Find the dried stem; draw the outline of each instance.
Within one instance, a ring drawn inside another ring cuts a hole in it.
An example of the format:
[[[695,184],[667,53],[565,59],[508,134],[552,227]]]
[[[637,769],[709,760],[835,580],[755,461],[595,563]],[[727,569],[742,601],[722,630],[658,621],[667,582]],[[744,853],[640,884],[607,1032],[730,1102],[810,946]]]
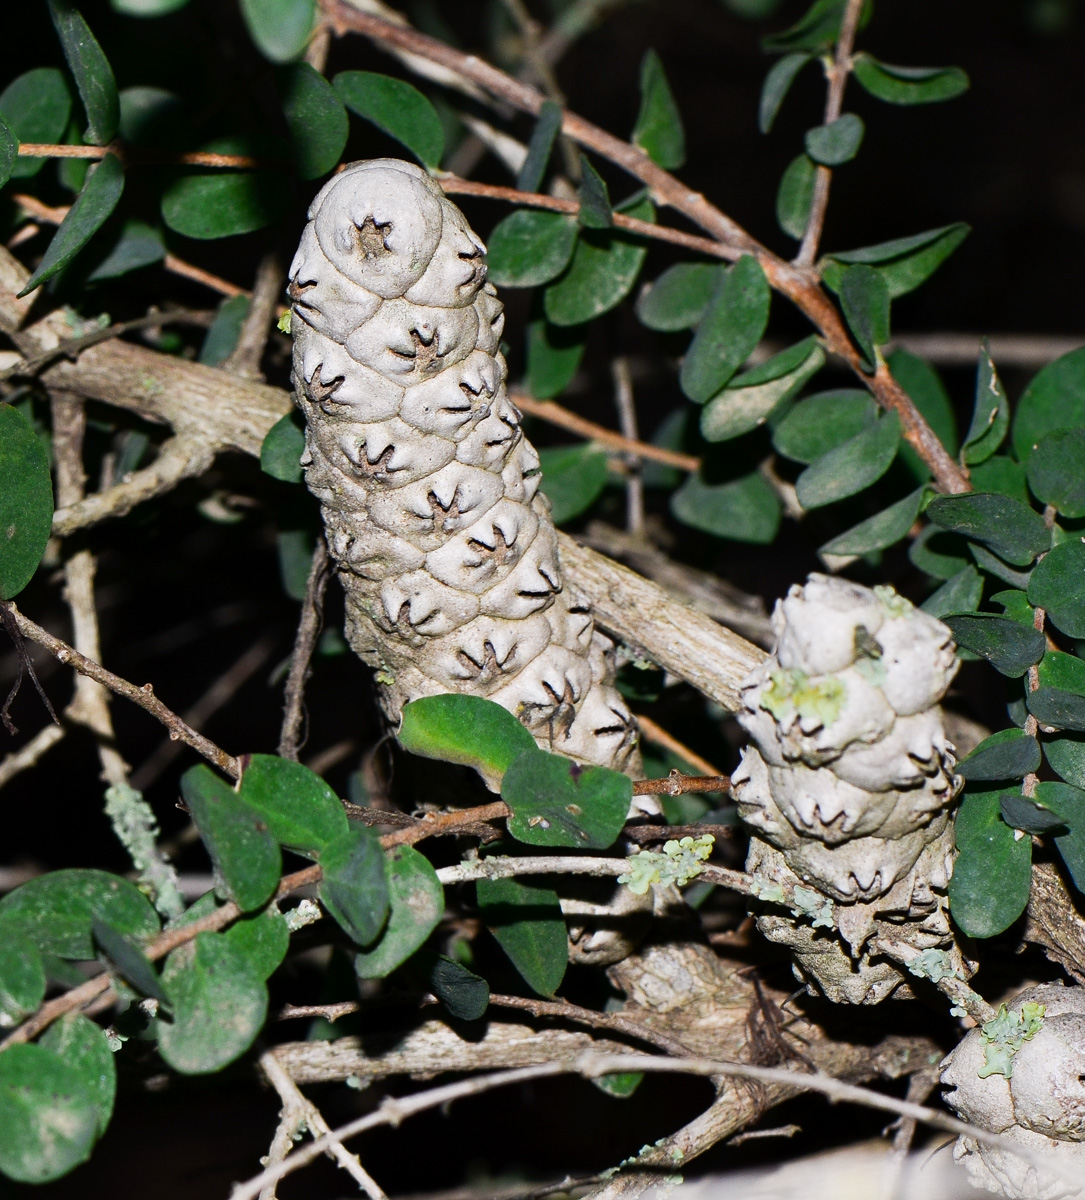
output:
[[[615,400],[622,436],[630,442],[638,442],[638,426],[631,374],[628,359],[619,355],[612,364],[612,373]],[[625,455],[628,471],[625,481],[626,497],[627,531],[632,537],[644,539],[645,535],[644,488],[640,472],[640,457],[635,452]]]
[[[296,761],[304,742],[302,727],[304,719],[304,690],[310,671],[310,663],[322,627],[324,595],[329,573],[329,559],[325,537],[321,534],[318,538],[313,554],[285,687],[284,714],[277,753],[281,757]]]
[[[638,713],[638,722],[643,738],[673,753],[705,775],[710,776],[721,777],[722,773],[712,764],[690,749],[652,719]]]
[[[112,154],[128,162],[150,165],[183,165],[216,168],[275,168],[286,164],[243,155],[231,155],[208,152],[166,152],[112,144],[105,146],[40,143],[19,143],[18,158],[58,158],[100,160]]]
[[[701,776],[684,775],[674,768],[666,778],[640,780],[633,783],[633,795],[659,795],[676,796],[688,793],[715,792],[729,792],[731,784],[730,777],[725,775]]]
[[[65,725],[49,724],[43,728],[18,750],[10,752],[0,762],[0,789],[20,773],[36,766],[43,756],[66,735],[67,729]]]
[[[848,0],[842,19],[835,54],[831,64],[827,69],[829,79],[823,123],[828,126],[841,116],[844,92],[851,69],[851,56],[860,17],[865,0]],[[802,242],[794,263],[801,267],[810,267],[815,261],[826,215],[833,170],[820,164],[816,170],[813,199]]]
[[[278,255],[273,252],[263,256],[257,269],[250,305],[243,322],[237,344],[221,365],[222,369],[249,379],[264,380],[260,365],[274,323],[275,315],[282,299],[285,277]]]

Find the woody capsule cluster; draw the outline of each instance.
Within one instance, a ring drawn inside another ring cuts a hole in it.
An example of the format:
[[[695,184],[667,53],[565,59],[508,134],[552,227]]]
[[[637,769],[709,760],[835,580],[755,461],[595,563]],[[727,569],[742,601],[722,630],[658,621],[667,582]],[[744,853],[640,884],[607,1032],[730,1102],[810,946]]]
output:
[[[504,309],[486,278],[485,246],[424,170],[396,159],[355,163],[337,175],[317,195],[290,271],[295,388],[306,424],[306,485],[321,503],[328,543],[345,590],[348,640],[356,653],[376,669],[384,710],[395,724],[404,704],[421,697],[458,691],[486,697],[516,714],[545,750],[638,774],[637,726],[613,683],[613,643],[596,629],[587,603],[563,583],[549,501],[541,494],[539,456],[521,432],[521,415],[505,393],[506,365],[500,347]]]
[[[947,743],[938,704],[958,668],[949,629],[887,587],[867,588],[841,579],[815,574],[776,605],[773,622],[778,641],[775,653],[745,679],[739,720],[753,741],[732,778],[740,812],[752,835],[746,867],[767,907],[758,917],[758,928],[771,940],[791,947],[796,977],[837,1002],[876,1003],[894,992],[908,994],[900,969],[876,950],[879,935],[907,942],[915,951],[944,950],[943,969],[964,977],[966,970],[950,932],[945,892],[952,866],[953,840],[950,807],[959,789],[953,746]]]

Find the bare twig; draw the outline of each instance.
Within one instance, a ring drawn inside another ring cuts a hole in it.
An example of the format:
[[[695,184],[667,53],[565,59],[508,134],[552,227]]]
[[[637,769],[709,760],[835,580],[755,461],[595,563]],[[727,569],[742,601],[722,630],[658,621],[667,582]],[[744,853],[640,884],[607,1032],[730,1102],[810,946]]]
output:
[[[128,161],[152,165],[183,165],[230,169],[282,167],[285,163],[241,155],[232,155],[209,152],[170,152],[113,144],[105,146],[40,143],[19,143],[17,157],[34,158],[66,158],[100,160],[111,154]]]
[[[237,344],[221,365],[222,369],[249,379],[263,380],[260,365],[274,322],[275,314],[281,302],[285,277],[278,255],[273,252],[263,256],[257,269],[250,305],[243,322]]]
[[[722,773],[712,764],[691,750],[653,720],[642,715],[638,715],[638,723],[645,739],[675,754],[706,776],[722,777]]]
[[[324,594],[329,574],[329,558],[325,539],[322,534],[317,540],[313,553],[284,693],[284,715],[278,747],[278,756],[297,761],[303,743],[302,728],[304,717],[304,689],[309,675],[311,659],[322,627]]]
[[[730,777],[725,775],[703,776],[684,775],[676,769],[672,770],[666,778],[638,780],[633,783],[633,795],[659,795],[676,796],[688,793],[713,792],[730,792]]]
[[[536,1017],[552,1017],[593,1028],[622,1034],[647,1043],[675,1057],[690,1056],[691,1050],[677,1039],[652,1028],[621,1012],[600,1012],[564,1001],[548,1001],[531,997],[497,994],[490,994],[490,1005],[525,1011]]]
[[[511,814],[505,801],[498,800],[488,804],[454,812],[430,814],[402,829],[396,830],[382,838],[382,844],[387,846],[402,845],[412,845],[429,837],[474,832],[479,825],[492,820],[503,819]]]
[[[841,115],[844,91],[851,68],[851,56],[864,0],[848,0],[843,15],[835,53],[831,67],[827,68],[829,79],[823,124],[828,125],[836,121]],[[797,266],[810,267],[815,261],[826,214],[833,170],[820,164],[816,170],[813,200],[800,249],[794,261]]]
[[[63,724],[49,724],[43,728],[18,750],[10,752],[0,762],[0,789],[18,774],[35,766],[45,754],[65,736],[67,729]]]
[[[638,425],[631,373],[628,358],[620,356],[613,361],[612,368],[615,400],[622,436],[630,442],[638,442]],[[627,518],[626,523],[628,533],[635,538],[645,539],[644,487],[640,472],[640,458],[634,452],[626,455],[628,470],[625,481]]]

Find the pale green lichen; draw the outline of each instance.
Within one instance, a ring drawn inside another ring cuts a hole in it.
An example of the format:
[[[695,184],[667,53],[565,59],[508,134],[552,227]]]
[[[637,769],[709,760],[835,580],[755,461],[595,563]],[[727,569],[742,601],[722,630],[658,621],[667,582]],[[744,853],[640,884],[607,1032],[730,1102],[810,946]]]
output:
[[[872,590],[886,614],[890,618],[903,618],[910,619],[915,611],[914,606],[906,598],[902,596],[892,587],[888,585],[875,585]]]
[[[906,964],[910,973],[920,978],[928,979],[936,985],[947,978],[962,978],[954,963],[953,958],[949,952],[935,948],[928,948],[918,954]]]
[[[785,901],[785,891],[778,883],[767,881],[754,877],[751,882],[750,890],[752,895],[768,903],[781,904]]]
[[[285,334],[290,335],[292,331],[292,311],[288,309],[280,316],[277,325],[277,329]]]
[[[846,698],[847,690],[843,681],[832,675],[823,676],[813,681],[802,670],[780,670],[771,671],[769,684],[762,690],[759,704],[778,721],[784,721],[796,716],[804,720],[815,720],[827,728],[837,719]]]
[[[985,1043],[985,1062],[978,1074],[981,1079],[997,1073],[1009,1079],[1012,1074],[1014,1056],[1024,1043],[1032,1039],[1041,1030],[1046,1009],[1044,1005],[1030,1001],[1022,1005],[1019,1013],[1010,1012],[1004,1003],[995,1017],[981,1026],[981,1033]]]
[[[804,916],[812,918],[812,927],[834,928],[832,902],[817,891],[796,884],[793,890],[793,913],[797,916]]]
[[[130,856],[137,873],[138,883],[149,895],[160,914],[168,919],[178,917],[185,909],[185,900],[180,890],[176,870],[163,856],[156,843],[160,831],[154,812],[143,798],[142,793],[124,783],[108,787],[105,796],[105,811],[118,838]]]
[[[870,684],[875,687],[882,687],[888,679],[888,673],[886,667],[880,659],[869,656],[859,657],[854,669]]]
[[[710,857],[715,840],[713,835],[707,834],[695,839],[687,836],[678,841],[670,840],[665,843],[661,852],[642,851],[628,859],[630,871],[618,877],[618,883],[627,885],[634,894],[645,895],[652,884],[685,886],[702,871],[702,863]]]

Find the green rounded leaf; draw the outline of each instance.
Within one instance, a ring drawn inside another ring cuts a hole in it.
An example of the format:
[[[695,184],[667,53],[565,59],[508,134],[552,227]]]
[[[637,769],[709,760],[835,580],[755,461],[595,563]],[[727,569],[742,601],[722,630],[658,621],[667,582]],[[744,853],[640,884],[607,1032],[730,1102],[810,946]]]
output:
[[[223,935],[205,931],[169,954],[160,979],[170,999],[173,1020],[159,1022],[159,1050],[165,1062],[181,1073],[194,1075],[214,1073],[239,1057],[251,1046],[266,1019],[268,996],[263,977],[238,947]]]
[[[828,452],[805,469],[795,482],[799,503],[806,509],[820,507],[860,492],[885,474],[895,458],[900,442],[900,424],[895,412],[877,418],[859,434]]]
[[[769,133],[782,104],[793,82],[803,67],[812,60],[812,56],[805,52],[797,52],[783,56],[769,71],[762,86],[759,105],[758,121],[761,132],[765,134]]]
[[[507,824],[509,833],[519,841],[531,845],[603,849],[613,844],[624,825],[632,798],[632,782],[626,775],[604,767],[582,765],[566,757],[534,748],[520,753],[504,774],[501,795],[512,811]]]
[[[1062,834],[1055,836],[1053,840],[1073,881],[1079,892],[1085,891],[1085,791],[1067,784],[1055,782],[1044,782],[1037,785],[1035,796],[1037,800],[1056,813],[1067,828]]]
[[[10,919],[0,924],[0,1029],[11,1029],[39,1008],[44,997],[46,984],[45,969],[41,954],[31,939],[22,932],[17,921]]]
[[[1041,685],[1059,688],[1085,694],[1085,661],[1073,655],[1057,651],[1047,650],[1039,665],[1038,671],[1039,681]]]
[[[1020,916],[1027,904],[1031,885],[1031,840],[1027,837],[1016,838],[1015,832],[1001,817],[1001,790],[986,790],[967,793],[957,814],[955,832],[958,856],[949,885],[950,911],[955,922],[969,937],[988,938],[1003,932]]]
[[[68,0],[48,0],[51,17],[66,59],[77,86],[87,119],[86,140],[91,144],[105,146],[116,136],[119,122],[119,104],[115,79],[109,63],[82,15]]]
[[[161,212],[166,224],[177,233],[196,239],[206,240],[248,233],[273,223],[284,212],[289,201],[285,178],[275,172],[221,169],[180,174],[164,190],[161,201]],[[252,148],[234,139],[221,139],[203,148],[212,152],[239,154],[251,152]]]
[[[890,335],[890,296],[884,279],[876,269],[863,263],[846,267],[841,276],[838,287],[842,308],[849,327],[864,358],[865,370],[873,371],[877,361],[877,348],[886,343]]]
[[[50,536],[53,511],[53,499],[48,454],[29,421],[17,410],[6,404],[0,404],[0,599],[11,600],[27,585],[39,565]]]
[[[934,524],[984,544],[1012,565],[1026,566],[1050,546],[1051,534],[1038,514],[1017,499],[999,494],[974,492],[962,495],[937,497],[927,506],[926,515]]]
[[[1043,656],[1046,643],[1043,633],[1023,627],[1016,621],[992,614],[971,613],[967,614],[947,614],[940,617],[951,630],[958,645],[986,659],[1001,673],[1010,677],[1019,677]]]
[[[0,114],[0,187],[7,183],[11,177],[17,159],[19,143],[17,138]]]
[[[1040,748],[1036,738],[1015,727],[997,732],[985,739],[968,755],[957,764],[957,770],[965,779],[975,781],[1020,779],[1029,773],[1037,770],[1041,760]]]
[[[270,977],[282,962],[289,948],[290,934],[286,919],[273,903],[261,912],[242,917],[236,921],[220,935],[228,942],[260,977],[265,980]]]
[[[18,295],[25,296],[67,266],[110,216],[116,207],[124,188],[124,171],[119,159],[113,154],[107,154],[88,174],[82,190],[59,226],[34,273]]]
[[[760,342],[767,324],[771,298],[771,291],[760,264],[751,255],[744,255],[726,273],[698,325],[681,367],[680,382],[684,394],[696,403],[704,403],[723,389]]]
[[[197,764],[182,776],[181,789],[185,804],[196,825],[213,864],[218,894],[235,902],[245,912],[264,906],[271,897],[282,873],[281,855],[278,844],[262,814],[239,797],[233,788],[203,764]]]
[[[401,725],[397,735],[401,745],[409,752],[423,757],[470,766],[476,769],[496,790],[505,772],[519,753],[535,747],[534,738],[515,716],[498,704],[480,697],[454,694],[448,694],[414,700],[403,708]]]
[[[1079,539],[1057,545],[1041,560],[1033,571],[1028,586],[1028,598],[1033,605],[1044,608],[1049,618],[1061,632],[1075,638],[1085,638],[1085,545]]]
[[[116,240],[86,277],[89,283],[115,278],[146,266],[162,262],[166,252],[162,237],[158,230],[138,219],[128,219],[123,224]]]
[[[575,218],[564,214],[539,210],[520,209],[507,216],[493,229],[488,242],[488,278],[501,287],[531,287],[546,283],[558,276],[570,262],[577,240],[577,223]]]
[[[607,484],[607,454],[591,443],[584,443],[578,446],[549,448],[539,451],[540,463],[543,477],[542,489],[552,504],[552,519],[556,525],[560,525],[580,515],[593,505]]]
[[[792,160],[781,178],[776,199],[776,218],[781,229],[796,240],[802,239],[805,233],[813,200],[816,175],[816,164],[805,153]]]
[[[737,437],[765,423],[775,413],[782,410],[786,404],[825,364],[824,352],[814,338],[808,338],[796,345],[774,356],[762,365],[735,377],[725,389],[707,402],[701,414],[700,429],[702,436],[709,441],[722,441]]]
[[[325,847],[343,837],[350,827],[340,800],[322,779],[302,764],[274,755],[251,755],[243,775],[239,795],[244,802],[262,817],[271,836],[287,848],[318,858]]]
[[[1000,800],[1000,808],[1003,819],[1011,828],[1030,834],[1041,836],[1048,834],[1055,829],[1064,828],[1064,822],[1060,816],[1037,800],[1018,793],[1002,793]]]
[[[940,619],[948,613],[966,613],[976,611],[982,598],[983,578],[975,568],[969,564],[940,587],[920,606],[922,610]]]
[[[829,451],[855,437],[873,422],[877,408],[868,392],[856,389],[841,389],[813,394],[802,399],[774,428],[772,438],[774,448],[786,457],[807,464],[814,462]]]
[[[957,430],[952,401],[938,372],[922,358],[900,347],[885,357],[894,377],[907,393],[921,414],[938,437],[949,454],[955,454],[957,447]],[[901,458],[918,483],[930,479],[930,469],[919,457],[913,447],[906,443],[901,446]]]
[[[305,448],[304,422],[296,411],[292,411],[278,420],[267,433],[261,445],[260,458],[261,469],[267,474],[285,483],[301,483],[305,475],[300,460]]]
[[[961,68],[951,67],[933,68],[905,67],[881,63],[865,52],[860,52],[852,58],[852,71],[867,92],[883,101],[900,105],[935,103],[952,99],[964,93],[969,87],[969,77]]]
[[[141,17],[157,17],[176,11],[188,4],[190,0],[111,0],[112,8],[116,11],[128,16]]]
[[[633,287],[648,250],[642,240],[619,230],[591,231],[581,229],[571,260],[564,273],[545,289],[544,308],[547,319],[559,326],[579,325],[611,310],[625,298]],[[615,210],[635,218],[654,223],[654,206],[646,196],[617,206]]]
[[[81,1013],[72,1012],[65,1015],[51,1025],[40,1040],[39,1044],[56,1055],[79,1076],[84,1094],[93,1098],[97,1112],[98,1135],[104,1134],[112,1115],[116,1091],[116,1070],[114,1056],[103,1029]]]
[[[847,0],[816,0],[797,22],[787,29],[764,38],[762,42],[763,49],[769,53],[800,49],[814,51],[830,48],[838,37],[847,6]],[[872,14],[873,4],[866,0],[861,11],[858,26],[860,30],[866,26]]]
[[[827,542],[819,548],[819,555],[843,555],[864,554],[887,548],[906,537],[918,514],[924,491],[922,486],[892,505]],[[972,567],[970,569],[979,581],[979,576]],[[953,605],[952,609],[966,606]],[[952,611],[948,607],[942,611]]]
[[[835,167],[852,160],[858,152],[865,132],[864,122],[856,114],[846,113],[830,123],[815,127],[807,131],[804,138],[804,147],[808,156],[815,162],[825,166]]]
[[[301,179],[314,179],[332,170],[341,158],[349,132],[349,120],[344,106],[328,81],[309,64],[302,62],[286,67],[279,76],[283,109],[293,144],[295,164]]]
[[[358,953],[354,961],[356,974],[362,979],[384,978],[403,963],[421,947],[438,923],[444,911],[444,892],[433,866],[421,853],[409,846],[397,846],[387,854],[389,909],[388,920],[380,940],[371,950]]]
[[[245,318],[249,312],[250,302],[249,297],[241,294],[222,301],[201,346],[198,361],[204,365],[213,366],[220,366],[236,347]]]
[[[844,266],[851,264],[867,264],[875,267],[885,282],[891,299],[908,293],[923,283],[957,247],[970,232],[970,227],[962,222],[851,251],[834,252],[826,256],[821,263],[823,282],[830,288],[837,291]]]
[[[641,106],[631,140],[643,149],[656,164],[667,170],[675,170],[685,163],[685,137],[680,114],[669,85],[659,56],[652,48],[645,53],[641,64],[640,79]]]
[[[369,946],[380,935],[389,912],[389,893],[385,855],[377,835],[367,827],[352,824],[345,834],[323,848],[321,853],[322,879],[318,889],[321,903],[358,946]]]
[[[98,1110],[96,1098],[79,1071],[63,1061],[59,1055],[41,1045],[17,1044],[0,1053],[0,1172],[19,1182],[42,1183],[58,1178],[88,1158],[98,1132]]]
[[[241,12],[252,40],[263,55],[272,62],[283,63],[298,57],[304,50],[313,31],[316,14],[315,0],[240,0]]]
[[[438,168],[444,149],[444,130],[436,109],[422,93],[405,81],[377,73],[351,70],[341,72],[334,77],[333,86],[339,97],[348,108],[403,145],[430,169]]]
[[[557,395],[566,388],[577,372],[585,349],[585,331],[583,326],[562,327],[554,325],[542,317],[528,323],[526,342],[526,382],[529,393],[537,399],[547,399]]]
[[[543,996],[552,996],[561,984],[568,961],[568,944],[565,924],[556,893],[548,887],[519,878],[476,880],[476,894],[481,918],[528,986]]]
[[[760,544],[768,544],[774,541],[781,518],[780,500],[769,484],[757,471],[722,483],[707,482],[703,476],[702,472],[689,476],[681,487],[671,495],[671,513],[686,525],[730,540]]]
[[[96,918],[122,933],[136,939],[150,938],[159,932],[159,920],[152,906],[140,890],[122,878],[103,871],[77,868],[55,871],[32,879],[0,899],[0,916],[5,924],[10,920],[44,953],[77,960],[89,960],[96,957],[91,928]]]
[[[1048,687],[1041,687],[1034,691],[1029,691],[1026,696],[1026,704],[1028,709],[1043,725],[1066,730],[1085,731],[1085,695],[1063,689]]]
[[[17,77],[0,95],[0,116],[20,143],[57,144],[63,139],[71,114],[72,100],[68,85],[61,71],[50,66],[33,69]],[[48,159],[20,158],[12,165],[12,178],[28,178],[37,175]]]
[[[1030,500],[1024,467],[1005,455],[996,455],[970,469],[974,490],[978,492],[996,492],[1013,497],[1027,504]]]
[[[647,327],[660,332],[673,332],[694,327],[699,322],[727,270],[722,263],[679,263],[665,270],[657,279],[643,287],[635,306],[638,318]]]
[[[1038,499],[1053,506],[1062,516],[1073,519],[1085,516],[1085,427],[1051,432],[1040,438],[1028,457],[1026,469],[1029,486]]]
[[[1016,457],[1022,462],[1027,462],[1032,449],[1045,434],[1057,430],[1085,427],[1085,346],[1063,356],[1043,368],[1032,380],[1017,404],[1013,422],[1012,437]]]
[[[927,525],[909,547],[908,556],[913,565],[935,579],[949,579],[971,564],[967,553],[969,544],[959,535],[946,532],[933,525]]]

